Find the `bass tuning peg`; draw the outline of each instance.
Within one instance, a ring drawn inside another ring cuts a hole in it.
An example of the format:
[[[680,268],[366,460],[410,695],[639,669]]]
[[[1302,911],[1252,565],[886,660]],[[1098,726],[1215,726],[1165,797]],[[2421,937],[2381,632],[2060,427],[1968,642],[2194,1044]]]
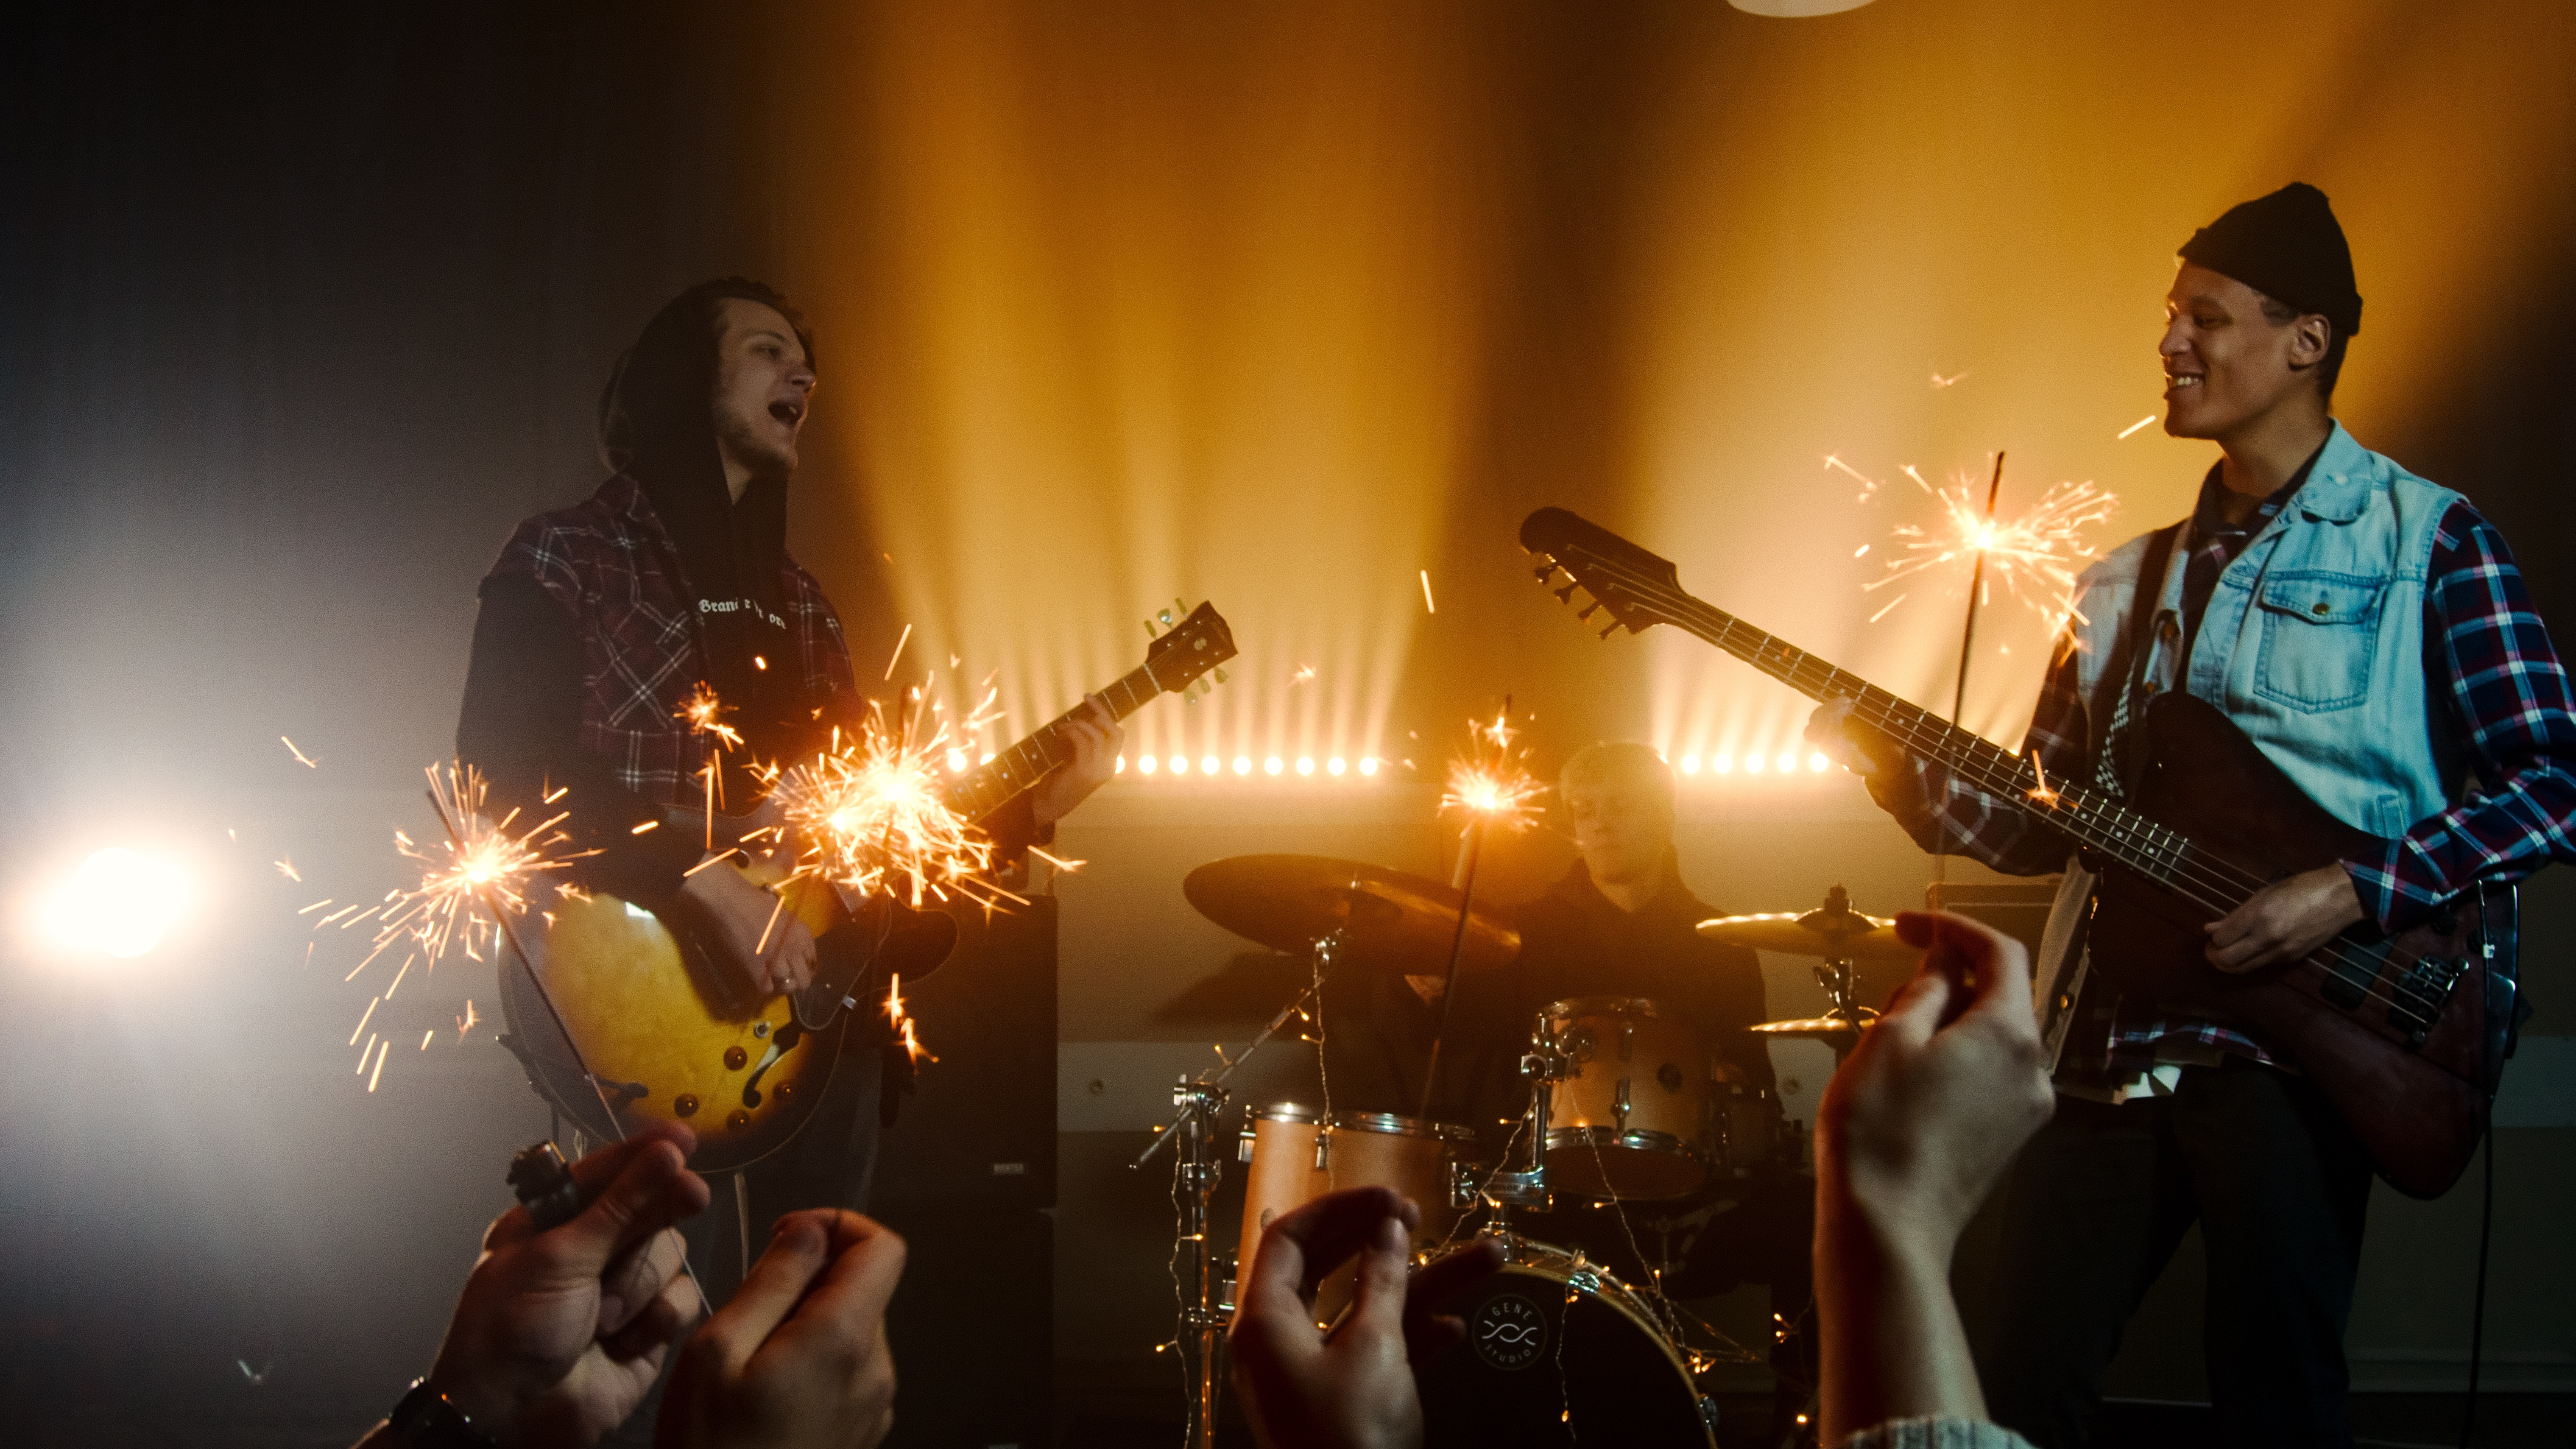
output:
[[[1143,621],[1143,626],[1149,638],[1158,637],[1158,632],[1154,621],[1150,618]]]
[[[1550,591],[1562,602],[1570,605],[1570,597],[1579,585],[1570,580],[1563,588]]]
[[[1586,620],[1601,607],[1600,601],[1596,599],[1590,602],[1577,613],[1578,620]]]
[[[1221,685],[1227,682],[1227,676],[1224,670],[1220,667],[1213,671],[1213,677],[1216,683]]]
[[[1615,616],[1600,632],[1599,638],[1606,640],[1619,629],[1620,625]]]
[[[1533,569],[1534,578],[1543,586],[1550,582],[1557,569],[1555,564],[1549,562]]]

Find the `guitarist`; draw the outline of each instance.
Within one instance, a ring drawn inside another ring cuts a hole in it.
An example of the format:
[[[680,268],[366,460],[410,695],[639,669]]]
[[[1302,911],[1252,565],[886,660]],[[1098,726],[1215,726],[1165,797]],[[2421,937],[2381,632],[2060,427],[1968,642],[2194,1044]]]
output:
[[[727,867],[692,871],[705,856],[703,768],[713,756],[721,768],[720,808],[744,812],[759,802],[753,762],[790,762],[815,750],[834,723],[853,724],[862,706],[839,617],[818,583],[785,549],[786,494],[815,383],[811,332],[784,296],[757,282],[728,277],[688,288],[659,311],[613,369],[599,405],[599,440],[611,476],[585,502],[521,522],[483,583],[457,743],[459,759],[483,770],[496,809],[537,810],[546,790],[561,787],[576,848],[600,852],[578,863],[581,885],[643,905],[693,936],[737,986],[757,999],[804,986],[814,974],[818,943],[769,893]],[[803,1207],[864,1209],[877,1141],[883,1074],[909,1065],[907,1056],[852,1038],[829,1091],[796,1141],[748,1170],[760,1222]],[[1074,760],[983,822],[1007,861],[1052,838],[1053,824],[1110,776],[1123,731],[1096,699],[1071,724]],[[714,692],[742,743],[728,746],[684,717],[684,705],[702,683]]]
[[[2161,344],[2169,434],[2219,445],[2189,518],[2126,544],[2088,570],[2023,746],[2053,778],[2121,785],[2123,728],[2157,690],[2183,689],[2219,707],[2329,813],[2389,841],[2385,848],[2275,881],[2207,929],[2207,960],[2236,973],[2298,959],[2355,922],[2392,933],[2416,924],[2479,881],[2513,881],[2553,859],[2574,859],[2576,712],[2566,674],[2502,537],[2466,500],[2365,449],[2330,416],[2330,398],[2362,310],[2346,240],[2322,192],[2299,183],[2231,209],[2183,247]],[[2157,1009],[2080,976],[2081,960],[2039,1003],[2056,1067],[2057,1110],[1996,1196],[2005,1248],[1975,1349],[1995,1418],[2044,1445],[2080,1444],[2125,1323],[2195,1219],[2208,1249],[2206,1372],[2229,1443],[2349,1444],[2342,1340],[2361,1246],[2372,1164],[2353,1133],[2305,1078],[2229,1022]],[[2065,940],[2089,897],[2064,837],[1902,752],[1834,701],[1815,712],[1809,735],[1867,777],[1872,796],[1924,846],[1973,855],[2007,874],[2068,873],[2049,941]]]

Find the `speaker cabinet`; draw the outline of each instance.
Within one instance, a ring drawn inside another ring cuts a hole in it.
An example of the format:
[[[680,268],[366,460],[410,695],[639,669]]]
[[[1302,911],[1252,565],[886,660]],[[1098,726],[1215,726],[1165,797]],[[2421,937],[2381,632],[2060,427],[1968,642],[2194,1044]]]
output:
[[[883,1216],[907,1241],[905,1275],[886,1316],[899,1387],[889,1449],[1039,1449],[1052,1441],[1052,1215],[1042,1210],[958,1211],[923,1206]]]
[[[901,987],[926,1052],[911,1092],[901,1098],[895,1125],[882,1135],[870,1199],[872,1214],[890,1221],[915,1219],[927,1212],[1047,1209],[1056,1203],[1057,900],[1042,896],[989,917],[969,904],[950,904],[960,932],[951,958],[928,977]]]

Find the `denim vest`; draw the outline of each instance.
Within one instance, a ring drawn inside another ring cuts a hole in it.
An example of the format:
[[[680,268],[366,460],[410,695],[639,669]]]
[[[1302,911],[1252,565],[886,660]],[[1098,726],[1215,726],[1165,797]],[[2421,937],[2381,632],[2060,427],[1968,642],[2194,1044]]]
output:
[[[2222,572],[2206,605],[2186,669],[2176,669],[2185,563],[2193,543],[2187,525],[2162,578],[2146,677],[2154,688],[2172,688],[2178,672],[2190,693],[2219,706],[2298,787],[2334,817],[2379,836],[2392,837],[2454,803],[2465,779],[2455,742],[2435,721],[2439,704],[2427,695],[2422,622],[2428,565],[2440,521],[2460,495],[2430,483],[2361,446],[2336,423],[2305,484]],[[2149,540],[2141,536],[2096,563],[2081,579],[2073,642],[2095,758],[2104,746],[2116,684],[2105,671],[2127,669],[2124,640]],[[2040,1011],[2053,1056],[2082,976],[2081,962],[2062,959],[2091,878],[2071,863],[2043,945]]]

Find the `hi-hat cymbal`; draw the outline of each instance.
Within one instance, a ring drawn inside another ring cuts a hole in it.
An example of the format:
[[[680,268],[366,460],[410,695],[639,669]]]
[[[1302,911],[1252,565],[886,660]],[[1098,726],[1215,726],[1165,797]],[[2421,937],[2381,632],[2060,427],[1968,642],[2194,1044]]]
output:
[[[1860,961],[1910,961],[1920,956],[1920,949],[1906,945],[1896,934],[1893,920],[1853,912],[1839,899],[1824,908],[1803,913],[1760,913],[1718,918],[1699,923],[1696,928],[1701,936],[1760,950]]]
[[[1360,862],[1300,855],[1255,855],[1222,859],[1193,869],[1183,882],[1185,896],[1200,913],[1229,930],[1284,953],[1303,953],[1318,939],[1342,930],[1350,944],[1341,959],[1374,970],[1423,975],[1444,971],[1456,926],[1462,893],[1436,881]],[[1462,974],[1504,965],[1518,953],[1519,936],[1501,909],[1478,902],[1470,914],[1460,964]]]

